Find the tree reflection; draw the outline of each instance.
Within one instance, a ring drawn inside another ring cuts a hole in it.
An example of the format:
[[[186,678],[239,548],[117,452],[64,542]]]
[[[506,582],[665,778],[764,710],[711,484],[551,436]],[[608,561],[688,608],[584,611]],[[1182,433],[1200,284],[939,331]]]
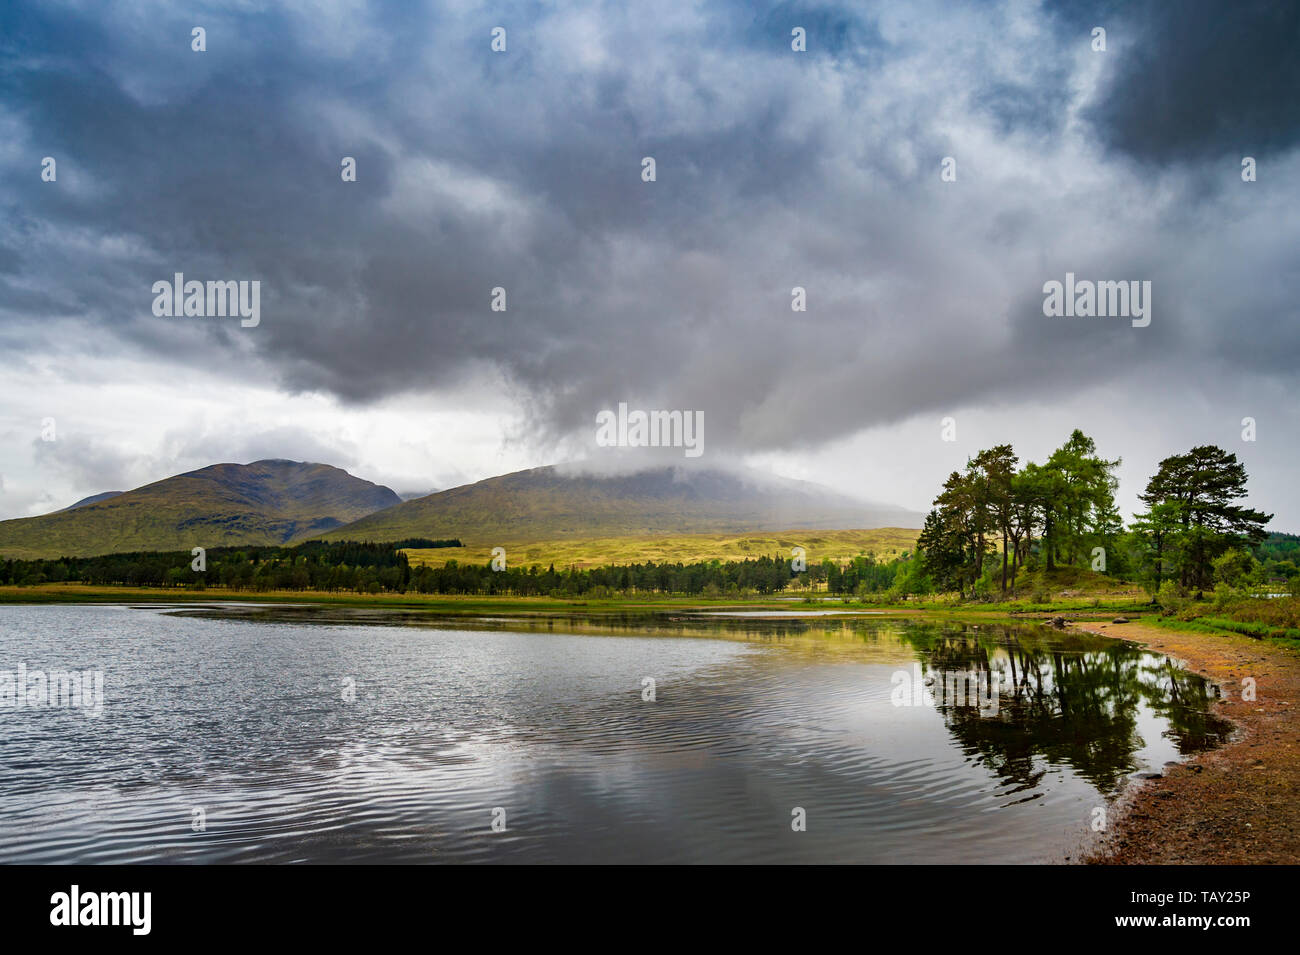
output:
[[[1176,667],[1170,659],[1123,642],[1070,634],[1048,634],[1015,628],[958,629],[917,626],[901,634],[916,650],[935,687],[948,685],[960,675],[977,678],[986,686],[997,685],[997,707],[981,709],[949,694],[935,692],[935,704],[964,753],[977,758],[1004,779],[1023,789],[1035,788],[1052,764],[1066,764],[1102,791],[1113,791],[1138,765],[1136,754],[1143,743],[1138,722],[1144,716],[1164,720],[1180,754],[1189,754],[1217,745],[1227,736],[1230,724],[1208,712],[1215,691],[1203,678]]]

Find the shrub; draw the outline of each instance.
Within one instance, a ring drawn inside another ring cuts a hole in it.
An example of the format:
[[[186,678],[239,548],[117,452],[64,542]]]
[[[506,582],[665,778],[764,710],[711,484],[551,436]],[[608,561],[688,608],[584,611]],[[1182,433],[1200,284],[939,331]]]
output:
[[[1165,580],[1160,586],[1156,594],[1156,600],[1164,612],[1168,614],[1173,614],[1184,608],[1187,603],[1187,591],[1175,580]]]

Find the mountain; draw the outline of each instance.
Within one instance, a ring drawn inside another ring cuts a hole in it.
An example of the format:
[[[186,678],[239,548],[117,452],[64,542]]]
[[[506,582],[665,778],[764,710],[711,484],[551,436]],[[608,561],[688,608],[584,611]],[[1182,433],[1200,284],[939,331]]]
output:
[[[107,500],[125,493],[121,491],[109,491],[87,497],[80,500],[66,508],[62,509],[64,511],[69,511],[92,504]]]
[[[436,493],[437,489],[432,490],[418,491],[408,491],[398,492],[398,496],[403,502],[427,496],[432,493]]]
[[[86,499],[66,510],[42,516],[0,522],[0,557],[89,556],[100,554],[146,550],[188,550],[194,547],[292,543],[400,503],[397,493],[329,465],[265,459],[249,464],[217,464],[159,481],[131,491]]]
[[[804,528],[835,529],[922,526],[923,515],[903,509],[859,501],[814,484],[754,473],[713,469],[663,468],[614,476],[584,474],[554,467],[542,467],[496,477],[411,500],[320,535],[323,539],[389,541],[415,537],[458,538],[470,544],[663,534],[736,533]]]

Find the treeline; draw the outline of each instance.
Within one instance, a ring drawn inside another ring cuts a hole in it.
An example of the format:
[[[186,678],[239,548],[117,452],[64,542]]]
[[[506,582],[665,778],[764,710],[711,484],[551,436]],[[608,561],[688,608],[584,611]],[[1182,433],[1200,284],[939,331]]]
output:
[[[1288,563],[1295,567],[1300,566],[1300,536],[1275,532],[1271,532],[1265,540],[1255,549],[1256,555],[1261,561],[1268,561],[1278,563]]]
[[[1264,583],[1270,568],[1255,554],[1271,516],[1236,503],[1246,495],[1247,474],[1235,455],[1209,444],[1164,459],[1140,498],[1146,507],[1126,530],[1116,509],[1114,470],[1121,462],[1099,456],[1094,440],[1078,430],[1042,464],[1026,463],[1022,468],[1011,445],[1000,445],[971,457],[963,471],[951,473],[935,501],[918,540],[919,570],[932,589],[974,597],[987,596],[994,588],[1004,596],[1015,590],[1019,573],[1051,573],[1064,566],[1086,569],[1146,584],[1154,594],[1164,588],[1200,593],[1218,584]],[[1265,555],[1276,571],[1295,573],[1294,562]],[[1292,558],[1297,549],[1284,548]]]
[[[409,563],[401,548],[438,548],[463,546],[460,540],[415,538],[390,543],[313,541],[293,546],[231,547],[210,548],[197,555],[189,551],[167,552],[138,552],[97,556],[36,560],[0,560],[0,584],[30,585],[51,582],[76,582],[94,585],[163,586],[167,587],[220,585],[238,590],[306,589],[350,589],[380,580],[400,580]]]
[[[675,594],[711,597],[718,596],[768,595],[786,589],[794,575],[788,557],[765,557],[725,561],[717,560],[683,563],[653,562],[557,570],[552,563],[545,571],[538,565],[494,571],[487,565],[462,565],[453,560],[439,568],[424,566],[412,570],[410,590],[420,593],[467,594],[532,596],[536,595],[601,597],[616,594]]]
[[[666,593],[711,596],[773,593],[784,589],[794,576],[788,558],[764,557],[735,561],[704,561],[692,563],[643,563],[583,569],[534,566],[493,570],[490,564],[463,564],[453,559],[442,566],[413,566],[401,549],[461,546],[459,541],[434,541],[421,539],[385,544],[306,544],[291,548],[214,548],[204,554],[204,570],[195,569],[196,559],[188,552],[147,552],[88,558],[0,562],[0,584],[32,585],[50,582],[78,582],[87,584],[201,588],[214,585],[238,591],[265,592],[275,590],[373,594],[394,593],[473,595],[508,595],[599,596],[614,593]],[[816,567],[810,577],[825,581],[828,567]],[[836,568],[837,580],[856,580],[851,569],[846,573]]]

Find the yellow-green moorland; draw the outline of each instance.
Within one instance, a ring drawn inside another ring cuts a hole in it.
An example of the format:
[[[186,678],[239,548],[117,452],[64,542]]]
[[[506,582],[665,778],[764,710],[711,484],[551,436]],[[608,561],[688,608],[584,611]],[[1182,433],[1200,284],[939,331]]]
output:
[[[486,564],[491,560],[493,547],[504,547],[509,566],[553,565],[558,569],[652,562],[688,563],[711,560],[740,560],[774,555],[789,556],[793,547],[803,547],[810,565],[828,558],[841,563],[859,555],[871,553],[886,560],[913,549],[919,532],[915,529],[879,528],[863,530],[797,530],[743,534],[716,534],[628,536],[570,540],[527,541],[465,541],[466,546],[457,548],[411,549],[405,551],[413,565],[441,566],[453,558],[461,563]]]

